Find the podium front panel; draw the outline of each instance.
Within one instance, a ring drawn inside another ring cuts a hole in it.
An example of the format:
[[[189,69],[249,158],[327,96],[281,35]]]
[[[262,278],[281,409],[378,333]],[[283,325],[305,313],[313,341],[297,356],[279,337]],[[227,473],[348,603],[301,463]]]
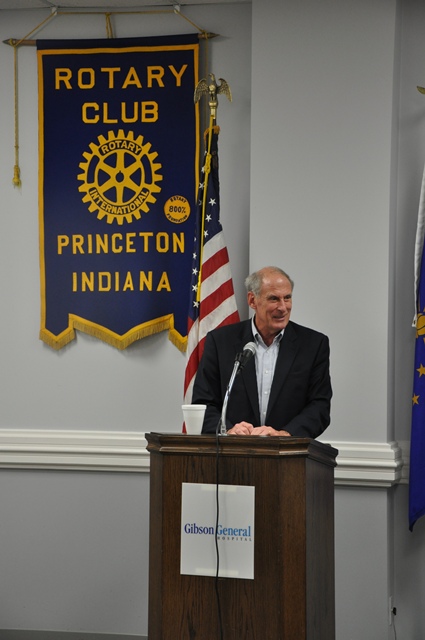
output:
[[[218,460],[215,436],[152,433],[146,435],[150,457],[149,640],[220,640],[220,630],[216,591],[218,586],[224,640],[335,640],[334,549],[334,470],[337,451],[331,447],[313,440],[282,437],[225,436],[219,438]],[[255,486],[255,524],[254,579],[218,578],[206,576],[180,575],[180,564],[182,483],[217,483],[217,473],[220,484]]]

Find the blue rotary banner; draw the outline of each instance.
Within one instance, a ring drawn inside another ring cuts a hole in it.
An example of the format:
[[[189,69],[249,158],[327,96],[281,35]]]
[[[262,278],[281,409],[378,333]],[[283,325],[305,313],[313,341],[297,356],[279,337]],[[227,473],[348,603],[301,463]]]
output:
[[[147,335],[168,329],[172,343],[185,351],[187,339],[187,311],[189,302],[199,160],[199,113],[193,97],[198,78],[199,37],[195,35],[171,37],[37,42],[39,93],[39,188],[41,299],[41,340],[58,350],[75,338],[75,329],[91,334],[121,349]]]

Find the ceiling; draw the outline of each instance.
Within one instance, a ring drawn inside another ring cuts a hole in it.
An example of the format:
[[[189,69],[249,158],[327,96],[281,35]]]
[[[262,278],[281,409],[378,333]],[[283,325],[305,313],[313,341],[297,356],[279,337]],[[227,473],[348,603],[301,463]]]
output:
[[[249,4],[250,0],[186,0],[180,2],[169,0],[59,0],[57,3],[52,0],[0,0],[0,10],[49,9],[55,8],[62,9],[115,9],[119,10],[132,9],[138,9],[141,7],[156,7],[169,8],[175,6],[211,4],[233,4],[236,2]]]

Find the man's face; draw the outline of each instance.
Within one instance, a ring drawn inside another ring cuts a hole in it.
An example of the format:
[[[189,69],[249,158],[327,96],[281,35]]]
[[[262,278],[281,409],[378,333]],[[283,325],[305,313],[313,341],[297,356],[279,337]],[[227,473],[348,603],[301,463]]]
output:
[[[292,288],[289,280],[277,272],[266,272],[263,277],[263,282],[259,295],[255,296],[252,292],[248,292],[248,303],[251,308],[255,310],[255,322],[258,330],[266,344],[271,344],[274,338],[282,329],[286,327],[289,321],[292,307]]]

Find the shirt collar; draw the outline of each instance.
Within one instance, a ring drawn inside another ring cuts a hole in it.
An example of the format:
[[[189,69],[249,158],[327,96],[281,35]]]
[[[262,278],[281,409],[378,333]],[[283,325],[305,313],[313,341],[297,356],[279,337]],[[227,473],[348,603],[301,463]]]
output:
[[[253,316],[251,320],[251,327],[255,342],[258,344],[259,343],[265,346],[266,346],[263,339],[260,334],[256,326],[255,321],[255,316]],[[276,343],[280,343],[281,340],[283,336],[285,329],[282,329],[275,337],[272,344]]]

